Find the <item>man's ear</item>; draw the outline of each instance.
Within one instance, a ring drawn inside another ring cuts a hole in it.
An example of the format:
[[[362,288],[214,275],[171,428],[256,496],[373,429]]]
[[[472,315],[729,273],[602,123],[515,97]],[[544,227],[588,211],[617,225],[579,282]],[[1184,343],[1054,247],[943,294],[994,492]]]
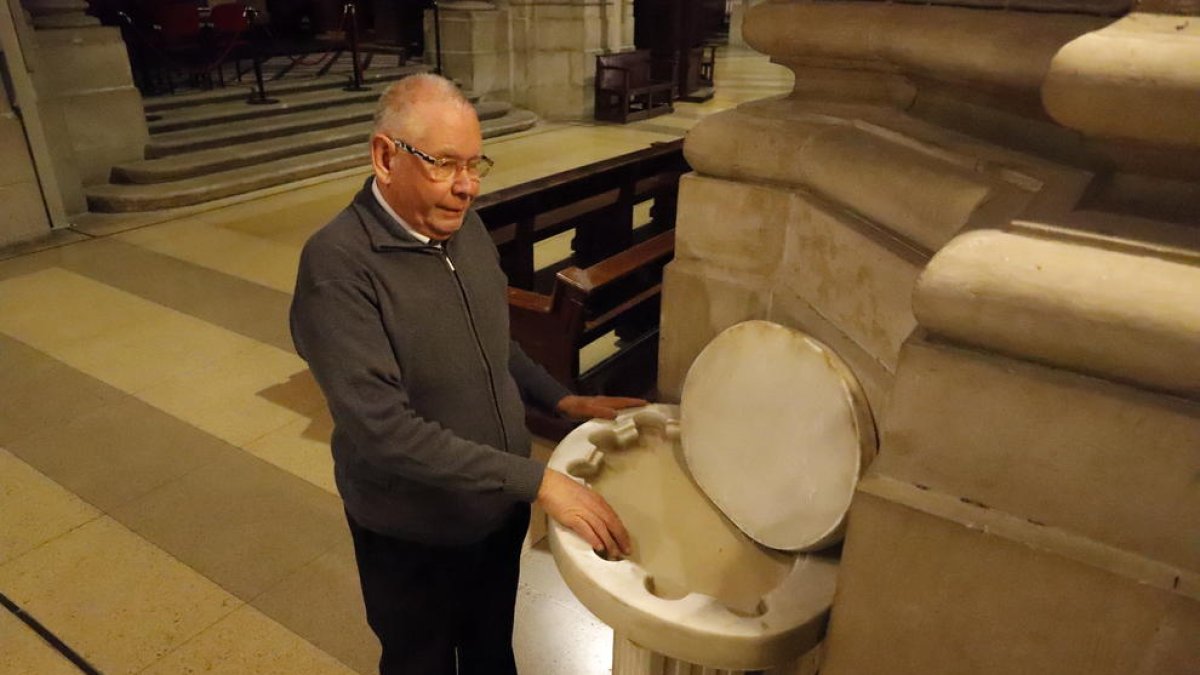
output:
[[[395,147],[389,139],[380,134],[372,135],[370,143],[371,162],[374,174],[381,185],[389,185],[392,178],[392,170],[391,166],[395,153]]]

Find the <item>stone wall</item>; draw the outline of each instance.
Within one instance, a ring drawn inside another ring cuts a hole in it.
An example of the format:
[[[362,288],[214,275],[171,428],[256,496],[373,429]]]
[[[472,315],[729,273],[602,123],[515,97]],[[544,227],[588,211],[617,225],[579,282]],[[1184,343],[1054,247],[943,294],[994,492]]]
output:
[[[835,348],[864,381],[882,444],[852,506],[822,674],[1186,673],[1200,660],[1200,485],[1195,480],[1200,447],[1200,186],[1200,68],[1200,23],[1178,2],[1163,14],[1125,13],[1128,3],[1091,0],[958,7],[893,3],[773,1],[750,8],[743,25],[746,42],[796,72],[794,92],[706,118],[690,132],[684,151],[696,172],[681,182],[676,259],[665,272],[659,387],[667,398],[677,396],[690,362],[717,332],[743,319],[765,318],[803,329]]]
[[[4,78],[4,95],[0,102],[0,204],[5,205],[0,211],[0,246],[49,234],[50,227],[33,162],[25,136],[24,126],[9,104],[13,94],[8,88],[8,78]]]
[[[632,48],[633,37],[632,0],[510,0],[497,2],[442,2],[440,14],[444,74],[459,81],[465,90],[486,98],[505,100],[552,119],[571,119],[591,116],[596,53]],[[426,14],[426,60],[433,62],[435,46],[432,12]]]

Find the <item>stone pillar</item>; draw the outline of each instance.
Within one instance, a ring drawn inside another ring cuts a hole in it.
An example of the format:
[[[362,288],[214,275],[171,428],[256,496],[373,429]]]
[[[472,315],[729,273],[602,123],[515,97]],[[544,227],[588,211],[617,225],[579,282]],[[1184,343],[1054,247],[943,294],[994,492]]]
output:
[[[0,204],[5,205],[0,211],[0,247],[15,242],[35,238],[49,233],[50,225],[30,150],[27,144],[23,125],[8,103],[13,93],[8,90],[8,78],[4,78],[1,91],[4,95],[0,100]]]
[[[695,172],[681,181],[675,259],[665,270],[659,389],[666,398],[678,396],[686,369],[710,338],[737,321],[761,317],[803,329],[837,350],[862,380],[880,432],[881,449],[853,504],[826,647],[825,674],[1186,673],[1200,658],[1200,485],[1194,479],[1200,451],[1200,231],[1194,224],[1200,209],[1200,68],[1200,23],[1195,18],[1134,13],[1114,20],[1118,3],[1105,0],[974,2],[979,7],[778,0],[751,8],[743,26],[747,43],[797,74],[792,95],[753,103],[703,119],[689,134],[684,151]]]
[[[87,4],[79,0],[23,0],[33,20],[38,69],[33,78],[41,99],[60,110],[66,126],[66,134],[50,141],[69,145],[55,154],[68,153],[82,185],[107,182],[111,166],[121,162],[140,159],[149,136],[140,95],[134,84],[125,46],[118,28],[99,26],[95,19],[82,13]],[[68,201],[72,213],[86,210],[81,198],[73,194]],[[75,192],[66,185],[63,190]]]
[[[465,89],[480,96],[504,99],[549,118],[564,119],[590,117],[594,104],[592,91],[596,53],[626,48],[632,44],[632,2],[628,0],[511,0],[496,3],[474,1],[440,2],[444,74],[462,83]],[[431,11],[426,13],[426,59],[433,62],[435,45]]]
[[[728,44],[732,47],[748,47],[742,33],[745,15],[753,5],[761,4],[762,0],[733,0],[729,24],[729,29]]]
[[[443,74],[459,82],[466,92],[481,96],[497,96],[505,99],[511,90],[512,55],[507,9],[503,10],[494,3],[475,0],[439,1],[442,63]],[[437,40],[434,32],[433,10],[426,10],[425,63],[435,64]]]

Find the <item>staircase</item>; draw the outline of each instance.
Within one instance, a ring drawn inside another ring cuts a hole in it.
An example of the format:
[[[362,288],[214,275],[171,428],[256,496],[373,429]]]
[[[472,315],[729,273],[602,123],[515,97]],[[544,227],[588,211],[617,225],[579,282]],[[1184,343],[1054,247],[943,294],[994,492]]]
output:
[[[258,105],[247,104],[247,85],[146,100],[145,107],[151,138],[145,149],[145,159],[112,167],[110,183],[86,188],[89,209],[94,212],[140,212],[193,205],[324,174],[369,165],[367,142],[371,129],[375,102],[388,83],[409,74],[431,70],[425,65],[372,69],[364,77],[367,92],[345,92],[346,76],[335,75],[269,82],[266,95],[278,102]],[[537,115],[502,102],[474,102],[485,138],[526,130],[536,124]]]

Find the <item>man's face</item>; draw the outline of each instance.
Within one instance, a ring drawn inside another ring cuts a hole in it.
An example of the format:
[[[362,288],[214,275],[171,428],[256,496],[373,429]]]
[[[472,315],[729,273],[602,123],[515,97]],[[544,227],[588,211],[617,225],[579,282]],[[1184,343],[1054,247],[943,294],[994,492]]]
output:
[[[412,229],[435,240],[445,240],[461,227],[466,211],[479,191],[479,181],[470,177],[465,170],[457,170],[450,179],[436,180],[432,177],[431,166],[423,159],[400,148],[385,137],[377,136],[372,139],[372,150],[376,176],[381,193],[392,208]],[[450,102],[423,103],[415,113],[422,117],[424,130],[411,138],[399,138],[417,150],[435,158],[446,158],[461,162],[479,157],[482,152],[482,139],[480,126],[473,108]]]

